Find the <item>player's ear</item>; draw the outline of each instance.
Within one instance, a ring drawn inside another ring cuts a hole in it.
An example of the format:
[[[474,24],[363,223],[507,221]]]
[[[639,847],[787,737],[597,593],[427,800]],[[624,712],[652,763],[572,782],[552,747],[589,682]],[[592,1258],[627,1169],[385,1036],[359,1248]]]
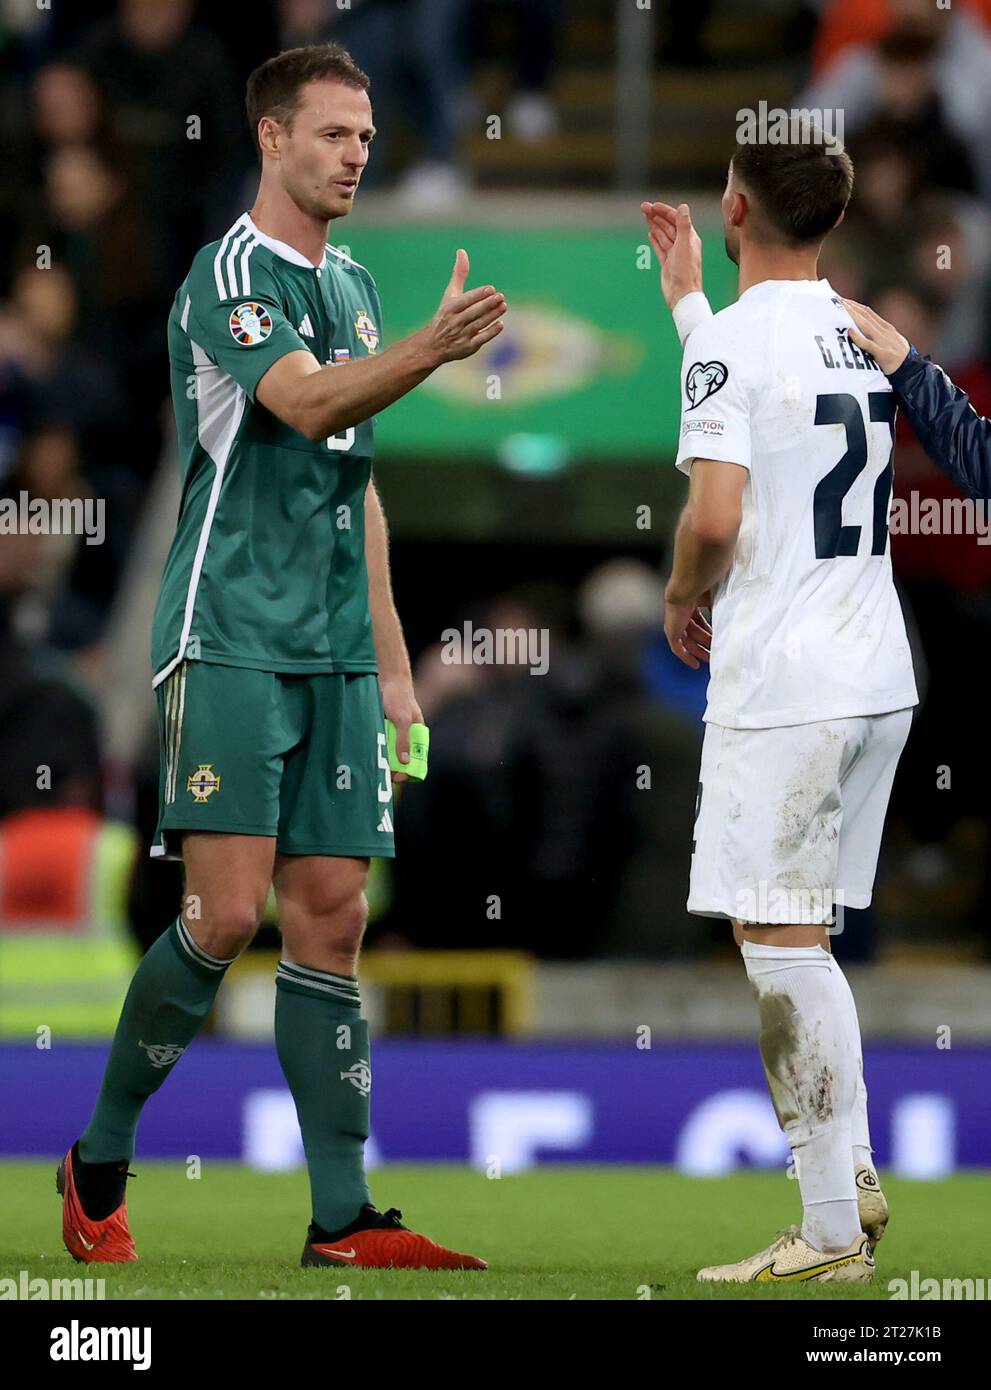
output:
[[[733,226],[739,227],[743,222],[749,210],[747,196],[739,191],[735,191],[733,195],[730,210],[730,221]]]
[[[277,138],[281,125],[270,116],[262,116],[259,121],[257,132],[258,145],[262,154],[278,158],[279,154]]]

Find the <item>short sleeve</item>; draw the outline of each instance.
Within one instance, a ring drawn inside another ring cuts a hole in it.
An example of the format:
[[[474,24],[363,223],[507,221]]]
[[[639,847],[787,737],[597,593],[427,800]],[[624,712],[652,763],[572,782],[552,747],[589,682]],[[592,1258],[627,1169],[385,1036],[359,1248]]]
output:
[[[250,289],[237,295],[220,297],[212,276],[201,276],[192,289],[186,328],[189,335],[216,365],[231,376],[254,401],[257,384],[269,368],[283,356],[292,351],[312,351],[284,313],[281,291],[275,276],[269,268],[252,263]]]
[[[736,463],[749,469],[751,457],[750,406],[743,351],[729,328],[718,315],[701,323],[690,335],[685,346],[681,379],[682,409],[676,466],[685,473],[690,473],[692,460],[697,457]]]

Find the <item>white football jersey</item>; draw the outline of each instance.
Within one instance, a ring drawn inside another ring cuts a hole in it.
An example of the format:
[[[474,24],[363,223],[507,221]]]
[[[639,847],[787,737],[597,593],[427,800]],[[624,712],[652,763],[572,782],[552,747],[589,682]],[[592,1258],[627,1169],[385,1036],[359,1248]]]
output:
[[[892,577],[888,525],[892,486],[895,399],[884,373],[844,335],[852,321],[827,281],[769,281],[750,287],[736,303],[696,326],[685,344],[678,468],[687,473],[696,457],[737,463],[748,470],[739,536],[730,569],[713,596],[713,630],[706,721],[735,728],[759,728],[879,714],[916,705],[918,698],[904,620]]]

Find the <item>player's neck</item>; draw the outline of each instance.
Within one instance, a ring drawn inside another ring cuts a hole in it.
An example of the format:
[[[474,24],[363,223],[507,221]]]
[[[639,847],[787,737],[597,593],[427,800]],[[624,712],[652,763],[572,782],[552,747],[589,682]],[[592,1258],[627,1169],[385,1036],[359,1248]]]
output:
[[[328,225],[327,221],[313,217],[306,213],[294,202],[283,194],[273,194],[262,187],[249,214],[256,227],[267,235],[292,247],[317,266],[324,259]]]
[[[741,295],[754,286],[768,280],[810,280],[815,282],[818,278],[819,247],[791,249],[785,247],[756,244],[745,244],[740,250],[738,293]]]

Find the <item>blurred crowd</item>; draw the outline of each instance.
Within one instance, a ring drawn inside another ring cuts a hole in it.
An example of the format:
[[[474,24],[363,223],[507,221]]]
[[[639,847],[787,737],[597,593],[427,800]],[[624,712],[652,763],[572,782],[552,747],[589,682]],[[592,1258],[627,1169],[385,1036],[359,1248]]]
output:
[[[485,118],[478,76],[497,64],[507,133],[522,146],[555,143],[570,133],[555,94],[579,25],[612,23],[607,0],[255,0],[249,20],[222,0],[92,0],[85,6],[7,4],[0,14],[0,496],[103,499],[107,542],[87,547],[78,538],[23,535],[0,538],[0,745],[6,753],[0,820],[54,801],[102,814],[101,738],[87,681],[99,680],[101,647],[169,426],[164,320],[193,253],[246,207],[255,163],[241,99],[246,72],[280,47],[338,37],[370,75],[380,130],[367,183],[391,188],[399,208],[444,208],[481,182],[464,135]],[[422,703],[435,732],[431,781],[400,808],[405,845],[382,938],[454,946],[460,917],[479,881],[498,880],[508,922],[487,944],[522,945],[555,957],[621,950],[683,953],[712,938],[682,924],[702,695],[672,665],[658,635],[662,592],[655,565],[629,559],[595,569],[582,587],[487,593],[487,622],[550,628],[558,650],[545,679],[508,668],[445,668],[433,646],[416,653]],[[991,0],[958,0],[946,10],[927,0],[754,0],[751,32],[774,16],[765,48],[751,39],[746,58],[758,90],[761,71],[787,67],[796,107],[841,108],[858,180],[845,231],[830,244],[821,269],[839,292],[869,303],[945,366],[984,414],[991,403]],[[954,879],[959,844],[984,854],[989,818],[971,748],[973,721],[958,718],[960,657],[991,636],[991,550],[973,537],[896,536],[893,551],[928,688],[897,788],[893,812],[905,831],[904,873],[937,894]],[[682,5],[659,5],[657,74],[692,69],[703,100],[706,73],[726,62],[717,41],[728,0]],[[941,497],[954,491],[900,432],[896,491]],[[153,927],[173,909],[139,879],[131,895]],[[416,915],[440,871],[451,908],[433,921]],[[957,916],[985,932],[983,874]],[[935,765],[960,769],[952,798],[932,794]],[[645,766],[670,790],[645,798],[629,770]],[[672,926],[658,939],[657,903],[679,903]],[[54,789],[37,787],[33,769],[54,761]],[[611,49],[591,57],[581,56],[604,69],[616,61]]]

